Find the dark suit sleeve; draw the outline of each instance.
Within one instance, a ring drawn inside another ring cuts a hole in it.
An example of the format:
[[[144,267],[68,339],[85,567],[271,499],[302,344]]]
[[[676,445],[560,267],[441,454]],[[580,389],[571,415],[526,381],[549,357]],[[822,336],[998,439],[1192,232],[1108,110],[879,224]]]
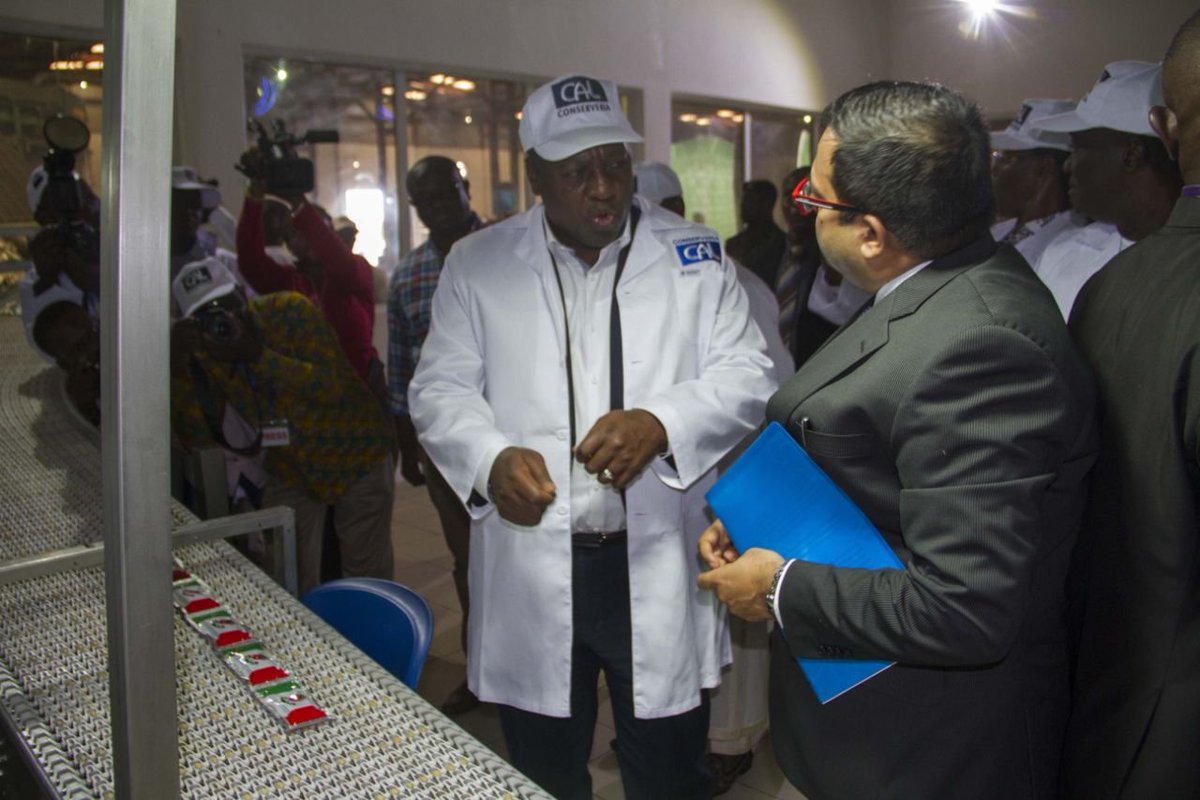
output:
[[[903,541],[910,554],[903,570],[868,570],[837,568],[801,561],[792,565],[780,590],[782,629],[794,657],[884,658],[911,664],[955,666],[992,663],[1002,658],[1010,647],[1026,611],[1044,537],[1070,537],[1067,531],[1047,531],[1047,487],[1053,482],[1087,415],[1048,355],[1027,337],[1009,328],[991,325],[962,331],[920,366],[906,387],[879,387],[902,391],[885,449],[890,452],[899,486],[898,509]]]

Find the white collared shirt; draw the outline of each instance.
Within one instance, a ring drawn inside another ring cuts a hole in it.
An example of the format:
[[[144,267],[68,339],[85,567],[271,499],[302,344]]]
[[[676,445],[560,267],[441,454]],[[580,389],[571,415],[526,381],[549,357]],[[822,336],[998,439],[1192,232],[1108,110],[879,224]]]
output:
[[[886,282],[876,293],[874,298],[876,304],[893,292],[904,282],[912,277],[932,262],[932,260],[927,260],[912,267],[903,273]]]
[[[628,217],[625,228],[619,238],[602,249],[595,265],[589,267],[573,251],[555,238],[548,223],[544,223],[546,240],[561,281],[570,341],[575,418],[576,444],[584,438],[598,419],[610,411],[610,316],[613,282],[620,250],[630,241]],[[619,493],[609,485],[600,483],[597,476],[588,473],[582,463],[572,460],[570,499],[573,532],[615,531],[626,528],[625,510]]]

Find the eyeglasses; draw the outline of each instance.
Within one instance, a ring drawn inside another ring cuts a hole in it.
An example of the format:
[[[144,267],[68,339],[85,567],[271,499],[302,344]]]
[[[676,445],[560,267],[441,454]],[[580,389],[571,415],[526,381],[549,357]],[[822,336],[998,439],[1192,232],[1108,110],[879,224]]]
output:
[[[800,213],[807,216],[815,213],[818,209],[822,209],[855,213],[865,213],[862,209],[811,195],[805,192],[810,182],[806,175],[796,186],[791,193],[792,201]]]

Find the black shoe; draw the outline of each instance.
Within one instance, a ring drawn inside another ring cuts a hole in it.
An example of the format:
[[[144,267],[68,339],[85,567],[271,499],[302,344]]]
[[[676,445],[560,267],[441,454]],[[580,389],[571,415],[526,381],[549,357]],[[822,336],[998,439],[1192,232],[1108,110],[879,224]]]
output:
[[[740,754],[730,755],[711,753],[706,756],[712,776],[712,793],[714,797],[725,793],[729,790],[739,776],[749,771],[752,765],[753,757],[753,751],[749,751]]]
[[[442,704],[440,708],[442,712],[448,716],[455,716],[466,713],[476,708],[481,704],[477,696],[472,693],[464,680],[448,697]]]

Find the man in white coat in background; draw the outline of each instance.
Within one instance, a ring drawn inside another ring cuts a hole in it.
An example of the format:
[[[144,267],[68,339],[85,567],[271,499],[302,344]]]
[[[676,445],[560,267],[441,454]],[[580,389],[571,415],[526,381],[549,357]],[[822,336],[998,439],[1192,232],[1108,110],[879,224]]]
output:
[[[721,687],[710,694],[709,750],[708,763],[712,778],[713,797],[729,792],[738,777],[752,767],[754,749],[767,733],[768,718],[769,630],[765,622],[748,622],[735,616],[729,619],[732,663],[723,671]],[[780,335],[779,307],[775,294],[753,271],[734,261],[739,282],[747,295],[751,317],[763,335],[774,366],[772,374],[777,385],[786,382],[795,372],[792,356]],[[665,163],[649,161],[635,165],[636,195],[686,218],[686,205],[679,176]],[[706,508],[696,508],[688,517],[695,524],[707,529],[709,520]],[[723,472],[740,454],[740,448],[729,453],[715,469]]]
[[[592,797],[587,765],[595,726],[599,673],[604,671],[620,745],[618,756],[626,798],[707,798],[711,789],[704,755],[709,713],[704,689],[715,687],[729,651],[724,617],[712,597],[695,589],[697,531],[684,520],[703,505],[709,469],[760,421],[773,381],[762,335],[749,318],[747,300],[716,233],[634,197],[629,143],[641,141],[621,112],[614,83],[579,75],[559,78],[535,90],[524,106],[519,130],[532,188],[544,201],[533,209],[460,241],[449,253],[432,306],[432,324],[409,394],[412,418],[426,451],[472,514],[468,682],[481,700],[497,703],[512,763],[560,799]]]

